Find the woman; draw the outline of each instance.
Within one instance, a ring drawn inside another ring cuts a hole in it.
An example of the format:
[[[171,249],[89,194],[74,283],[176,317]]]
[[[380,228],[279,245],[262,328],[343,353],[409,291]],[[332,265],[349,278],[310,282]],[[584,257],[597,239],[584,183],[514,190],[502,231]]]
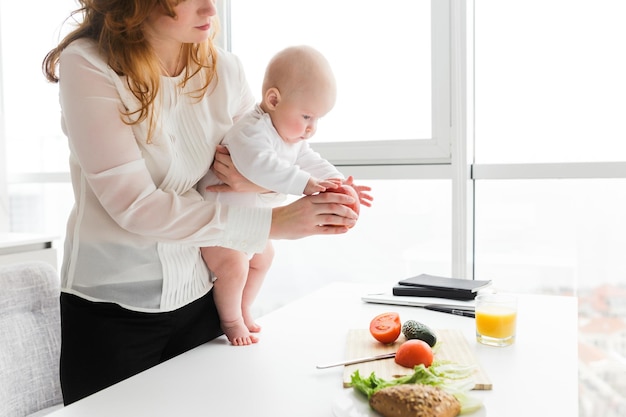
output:
[[[209,274],[198,249],[203,246],[221,246],[247,252],[262,251],[268,239],[292,239],[318,234],[341,234],[354,225],[358,215],[344,205],[354,202],[350,196],[332,193],[305,197],[289,205],[272,209],[228,207],[204,201],[194,186],[206,174],[214,157],[213,171],[233,191],[261,191],[235,171],[228,153],[217,144],[235,120],[254,106],[254,100],[246,81],[239,60],[214,46],[216,8],[212,0],[80,0],[82,23],[45,57],[43,67],[48,80],[59,83],[62,125],[70,145],[70,168],[76,203],[68,221],[63,263],[61,304],[62,326],[61,382],[66,405],[221,335],[220,322],[212,296]]]

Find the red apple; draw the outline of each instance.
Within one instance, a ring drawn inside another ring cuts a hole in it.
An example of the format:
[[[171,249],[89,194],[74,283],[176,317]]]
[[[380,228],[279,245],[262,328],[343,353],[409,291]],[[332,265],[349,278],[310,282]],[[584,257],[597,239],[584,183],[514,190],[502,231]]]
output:
[[[352,204],[344,204],[358,214],[360,213],[360,203],[358,194],[356,190],[351,186],[346,184],[342,184],[337,188],[332,189],[328,189],[324,192],[331,192],[345,194],[354,198],[355,202]]]

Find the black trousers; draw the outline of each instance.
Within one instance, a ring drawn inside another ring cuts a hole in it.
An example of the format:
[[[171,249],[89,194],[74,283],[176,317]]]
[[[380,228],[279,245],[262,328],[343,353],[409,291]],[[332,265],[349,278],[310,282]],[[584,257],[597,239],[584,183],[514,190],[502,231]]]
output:
[[[91,302],[74,295],[62,293],[60,298],[62,337],[60,365],[60,374],[64,403],[67,405],[209,341],[223,334],[211,291],[207,295],[175,311],[159,313],[147,313],[128,310],[113,303]]]

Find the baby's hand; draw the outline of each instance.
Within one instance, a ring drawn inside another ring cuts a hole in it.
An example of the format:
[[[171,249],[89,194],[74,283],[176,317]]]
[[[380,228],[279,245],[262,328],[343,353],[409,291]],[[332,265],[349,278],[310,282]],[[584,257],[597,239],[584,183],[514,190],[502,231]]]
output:
[[[360,204],[367,207],[371,207],[371,202],[373,201],[373,197],[367,192],[371,191],[371,187],[367,186],[357,185],[353,183],[354,179],[351,175],[345,180],[343,182],[344,184],[352,186],[358,194]]]
[[[337,188],[341,185],[342,185],[343,180],[340,178],[329,178],[324,180],[319,180],[319,184],[325,187],[325,188],[324,192],[326,189],[330,189]]]
[[[323,180],[318,179],[313,177],[311,177],[308,181],[305,187],[304,192],[305,195],[311,195],[316,193],[323,192],[330,188],[337,188],[341,183],[341,179],[334,178]]]

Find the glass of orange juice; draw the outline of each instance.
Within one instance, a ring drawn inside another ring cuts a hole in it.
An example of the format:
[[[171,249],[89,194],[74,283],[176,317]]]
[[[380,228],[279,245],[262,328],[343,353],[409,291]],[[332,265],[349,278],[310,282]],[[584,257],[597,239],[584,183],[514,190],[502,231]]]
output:
[[[487,293],[476,296],[475,314],[476,328],[476,335],[477,341],[483,344],[493,346],[508,346],[513,344],[516,336],[517,300],[515,296],[507,294]]]

